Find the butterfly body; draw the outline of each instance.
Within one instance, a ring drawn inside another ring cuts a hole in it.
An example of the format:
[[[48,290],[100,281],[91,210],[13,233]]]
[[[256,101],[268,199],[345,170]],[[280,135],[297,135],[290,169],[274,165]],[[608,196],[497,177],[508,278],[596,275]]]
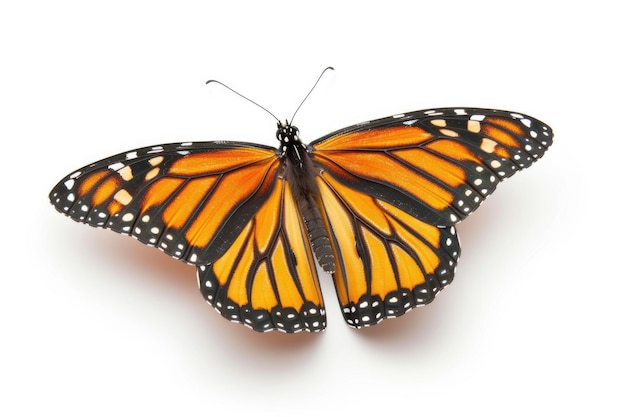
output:
[[[335,272],[334,258],[330,242],[320,211],[320,194],[315,178],[322,168],[315,167],[309,154],[311,151],[299,140],[299,129],[288,122],[283,123],[278,123],[278,129],[276,135],[280,143],[281,160],[283,160],[285,172],[284,176],[288,183],[304,222],[312,248],[317,260],[325,272],[331,273]]]
[[[412,308],[429,303],[453,279],[460,249],[454,225],[474,211],[502,180],[538,160],[552,142],[552,129],[538,120],[522,114],[500,110],[449,108],[418,111],[362,123],[334,132],[306,145],[300,141],[298,129],[287,122],[278,124],[279,148],[240,142],[208,142],[168,144],[126,152],[89,165],[63,178],[50,194],[51,201],[57,210],[77,221],[127,234],[197,268],[198,285],[204,298],[226,318],[260,331],[278,330],[286,332],[319,331],[327,324],[316,264],[332,275],[344,318],[351,327],[367,327],[388,318],[401,316]]]

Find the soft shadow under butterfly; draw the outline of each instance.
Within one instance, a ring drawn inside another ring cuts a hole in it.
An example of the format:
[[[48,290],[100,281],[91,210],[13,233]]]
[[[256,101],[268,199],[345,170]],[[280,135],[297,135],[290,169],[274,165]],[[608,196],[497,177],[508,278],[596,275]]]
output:
[[[319,331],[326,327],[325,311],[315,261],[333,277],[343,316],[349,325],[358,328],[374,325],[385,319],[400,316],[415,307],[427,304],[453,279],[460,248],[454,225],[473,212],[501,181],[538,160],[552,143],[552,129],[538,120],[516,112],[470,108],[440,108],[395,115],[341,129],[305,145],[300,141],[298,129],[289,122],[278,122],[279,149],[249,143],[220,141],[168,144],[129,151],[86,166],[65,177],[49,194],[55,209],[79,222],[108,229],[133,237],[197,268],[197,281],[203,297],[228,320],[243,324],[257,331]]]

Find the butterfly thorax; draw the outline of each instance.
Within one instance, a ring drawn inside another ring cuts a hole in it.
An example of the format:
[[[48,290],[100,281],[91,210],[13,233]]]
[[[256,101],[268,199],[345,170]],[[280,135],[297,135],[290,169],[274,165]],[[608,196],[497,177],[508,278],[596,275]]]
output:
[[[276,134],[277,139],[280,141],[280,150],[283,157],[288,159],[293,164],[303,169],[304,169],[306,154],[306,148],[299,138],[299,132],[298,128],[292,125],[287,120],[285,123],[279,122],[277,125],[278,128]]]
[[[280,142],[280,157],[285,166],[285,176],[290,184],[295,197],[298,199],[305,195],[316,197],[319,193],[315,180],[315,170],[311,159],[308,153],[307,148],[299,139],[299,131],[297,127],[293,126],[288,122],[283,123],[278,123],[278,129],[276,133],[276,137]]]

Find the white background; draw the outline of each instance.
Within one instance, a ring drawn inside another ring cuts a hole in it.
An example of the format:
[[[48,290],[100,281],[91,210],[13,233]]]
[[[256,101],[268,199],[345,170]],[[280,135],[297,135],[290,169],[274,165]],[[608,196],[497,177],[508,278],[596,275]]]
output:
[[[317,1],[305,6],[295,2],[93,1],[18,1],[0,6],[0,114],[3,240],[0,303],[0,414],[5,415],[233,415],[554,415],[624,415],[625,341],[624,205],[624,24],[615,2],[486,1],[452,2],[361,2]],[[350,124],[412,110],[441,106],[493,107],[525,112],[550,124],[556,133],[554,146],[538,164],[509,180],[473,215],[458,227],[464,252],[453,284],[430,306],[359,332],[344,325],[329,276],[322,277],[329,322],[323,334],[258,334],[223,319],[204,302],[196,287],[194,269],[124,236],[80,225],[54,212],[46,194],[64,175],[92,161],[133,148],[168,142],[224,139],[273,144],[276,121],[263,112],[217,85],[203,85],[211,77],[229,84],[284,118],[289,118],[324,66],[334,65],[295,119],[305,141]]]

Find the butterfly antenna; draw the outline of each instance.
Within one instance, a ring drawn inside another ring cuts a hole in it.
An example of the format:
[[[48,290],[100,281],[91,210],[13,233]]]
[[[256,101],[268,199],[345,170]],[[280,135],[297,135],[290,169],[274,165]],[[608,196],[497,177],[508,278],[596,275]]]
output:
[[[215,80],[209,80],[205,83],[207,84],[212,83],[216,83],[226,88],[232,92],[243,98],[248,101],[260,108],[269,114],[280,124],[280,120],[271,112],[267,109],[256,102],[236,91],[222,82]]]
[[[304,98],[293,114],[289,123],[290,124],[292,124],[293,120],[294,120],[295,116],[301,107],[315,88],[324,74],[327,70],[334,70],[334,68],[330,66],[328,66],[322,71],[317,80],[313,86]]]

